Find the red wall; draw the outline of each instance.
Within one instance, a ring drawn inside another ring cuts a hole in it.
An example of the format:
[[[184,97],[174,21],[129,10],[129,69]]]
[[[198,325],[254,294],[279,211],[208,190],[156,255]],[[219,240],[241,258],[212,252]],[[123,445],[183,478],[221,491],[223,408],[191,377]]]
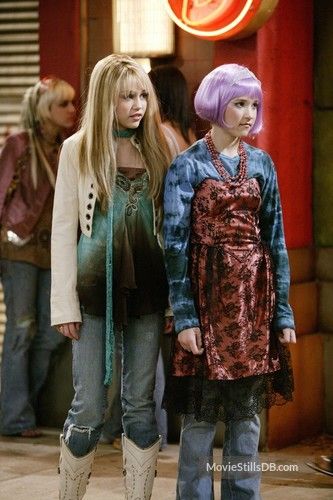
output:
[[[312,0],[280,0],[278,6],[271,19],[252,37],[242,40],[215,43],[215,51],[214,66],[225,63],[234,62],[247,65],[255,72],[262,82],[264,91],[264,129],[257,138],[256,144],[267,151],[272,156],[277,168],[283,207],[285,230],[288,249],[312,245],[312,112],[313,86],[312,58],[313,36],[313,15]]]
[[[255,35],[243,40],[214,42],[214,66],[229,62],[236,62],[249,66],[262,81],[264,92],[265,127],[257,139],[256,144],[270,153],[277,167],[282,200],[287,244],[289,248],[305,247],[312,244],[312,87],[313,7],[313,0],[280,0],[277,8],[272,17]],[[80,87],[80,0],[58,0],[55,5],[54,0],[43,0],[40,4],[40,53],[41,75],[54,74],[66,80],[73,85],[79,97]]]
[[[52,74],[65,80],[73,86],[79,97],[80,88],[80,0],[45,0],[39,1],[39,13],[40,29],[39,33],[40,45],[40,73],[41,77]]]

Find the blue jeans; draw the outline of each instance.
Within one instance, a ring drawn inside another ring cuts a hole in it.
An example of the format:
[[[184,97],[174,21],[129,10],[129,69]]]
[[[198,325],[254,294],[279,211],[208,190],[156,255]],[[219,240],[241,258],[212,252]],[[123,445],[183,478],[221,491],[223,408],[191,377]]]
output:
[[[121,332],[116,332],[115,349],[113,360],[114,365],[112,384],[108,393],[108,406],[106,410],[105,421],[102,431],[102,438],[111,444],[115,438],[119,438],[122,432],[122,420],[121,397],[121,359],[122,345],[118,345],[118,337],[121,341]],[[167,415],[166,410],[162,408],[162,403],[165,385],[164,364],[161,350],[160,349],[156,370],[155,387],[154,392],[155,410],[158,432],[162,439],[161,448],[167,447],[167,435],[168,431],[167,424]]]
[[[167,414],[166,410],[162,407],[162,403],[164,394],[165,384],[165,380],[164,363],[163,359],[162,350],[160,349],[159,353],[157,366],[156,371],[156,378],[154,394],[154,399],[156,406],[156,411],[155,411],[157,423],[158,431],[162,438],[162,448],[167,446],[168,427],[167,420]]]
[[[4,293],[7,320],[3,348],[1,372],[1,394],[0,398],[1,412],[1,433],[7,435],[15,434],[36,427],[36,422],[34,408],[38,394],[46,379],[52,353],[65,339],[50,326],[50,270],[41,269],[29,263],[6,260],[1,260],[1,277]]]
[[[153,394],[155,382],[155,374],[159,348],[159,340],[164,324],[163,314],[152,314],[134,318],[129,318],[128,325],[123,331],[122,387],[121,394],[123,417],[123,427],[125,435],[141,448],[146,448],[152,445],[158,438],[158,434],[155,416],[155,404],[153,400]],[[105,318],[84,314],[80,334],[80,339],[73,342],[73,382],[75,393],[73,401],[64,426],[64,436],[66,444],[74,455],[78,457],[83,456],[90,452],[97,444],[102,430],[107,402],[107,388],[104,384],[105,362]]]
[[[213,470],[222,470],[221,493],[222,500],[260,500],[260,472],[255,468],[259,466],[258,457],[258,448],[260,429],[260,421],[257,415],[250,419],[226,422],[225,436],[223,450],[223,461],[219,464],[213,464],[213,445],[216,428],[215,424],[204,422],[197,422],[192,415],[187,415],[183,417],[180,441],[180,453],[177,486],[177,500],[210,500],[214,499],[213,486]],[[230,468],[224,472],[221,466]],[[237,471],[231,469],[233,465]]]
[[[106,411],[104,425],[102,431],[102,437],[108,442],[112,443],[116,438],[120,438],[123,430],[122,427],[121,391],[122,349],[122,332],[118,330],[119,331],[115,331],[115,337],[113,361],[113,372],[112,383],[108,391],[108,405]]]

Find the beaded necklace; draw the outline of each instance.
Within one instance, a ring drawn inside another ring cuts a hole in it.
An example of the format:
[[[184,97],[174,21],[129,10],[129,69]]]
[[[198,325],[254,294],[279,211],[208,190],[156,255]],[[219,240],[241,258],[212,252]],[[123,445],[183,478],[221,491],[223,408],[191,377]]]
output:
[[[243,143],[240,140],[238,147],[238,153],[240,157],[239,167],[237,175],[233,177],[227,171],[223,165],[218,152],[213,142],[211,135],[211,131],[209,131],[204,138],[206,145],[212,159],[214,165],[219,174],[228,186],[235,186],[243,183],[247,176],[247,157]]]

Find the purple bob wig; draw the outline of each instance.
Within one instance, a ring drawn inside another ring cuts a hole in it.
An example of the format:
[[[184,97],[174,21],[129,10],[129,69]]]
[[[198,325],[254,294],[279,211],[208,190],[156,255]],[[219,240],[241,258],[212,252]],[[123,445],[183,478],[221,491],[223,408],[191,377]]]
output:
[[[196,93],[194,101],[195,111],[201,118],[224,128],[229,128],[224,120],[225,111],[228,104],[232,99],[240,97],[247,97],[258,100],[257,117],[250,131],[251,134],[256,134],[262,129],[262,96],[261,83],[249,69],[244,66],[236,64],[225,64],[216,68],[204,77]]]

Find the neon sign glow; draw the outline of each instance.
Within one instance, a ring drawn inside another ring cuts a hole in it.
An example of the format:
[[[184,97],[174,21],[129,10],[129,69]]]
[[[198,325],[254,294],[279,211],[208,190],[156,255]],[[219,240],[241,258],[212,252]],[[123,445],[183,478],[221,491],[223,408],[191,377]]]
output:
[[[169,15],[174,22],[181,28],[191,34],[198,37],[209,40],[240,38],[250,35],[262,26],[269,18],[272,14],[279,0],[162,0]]]

